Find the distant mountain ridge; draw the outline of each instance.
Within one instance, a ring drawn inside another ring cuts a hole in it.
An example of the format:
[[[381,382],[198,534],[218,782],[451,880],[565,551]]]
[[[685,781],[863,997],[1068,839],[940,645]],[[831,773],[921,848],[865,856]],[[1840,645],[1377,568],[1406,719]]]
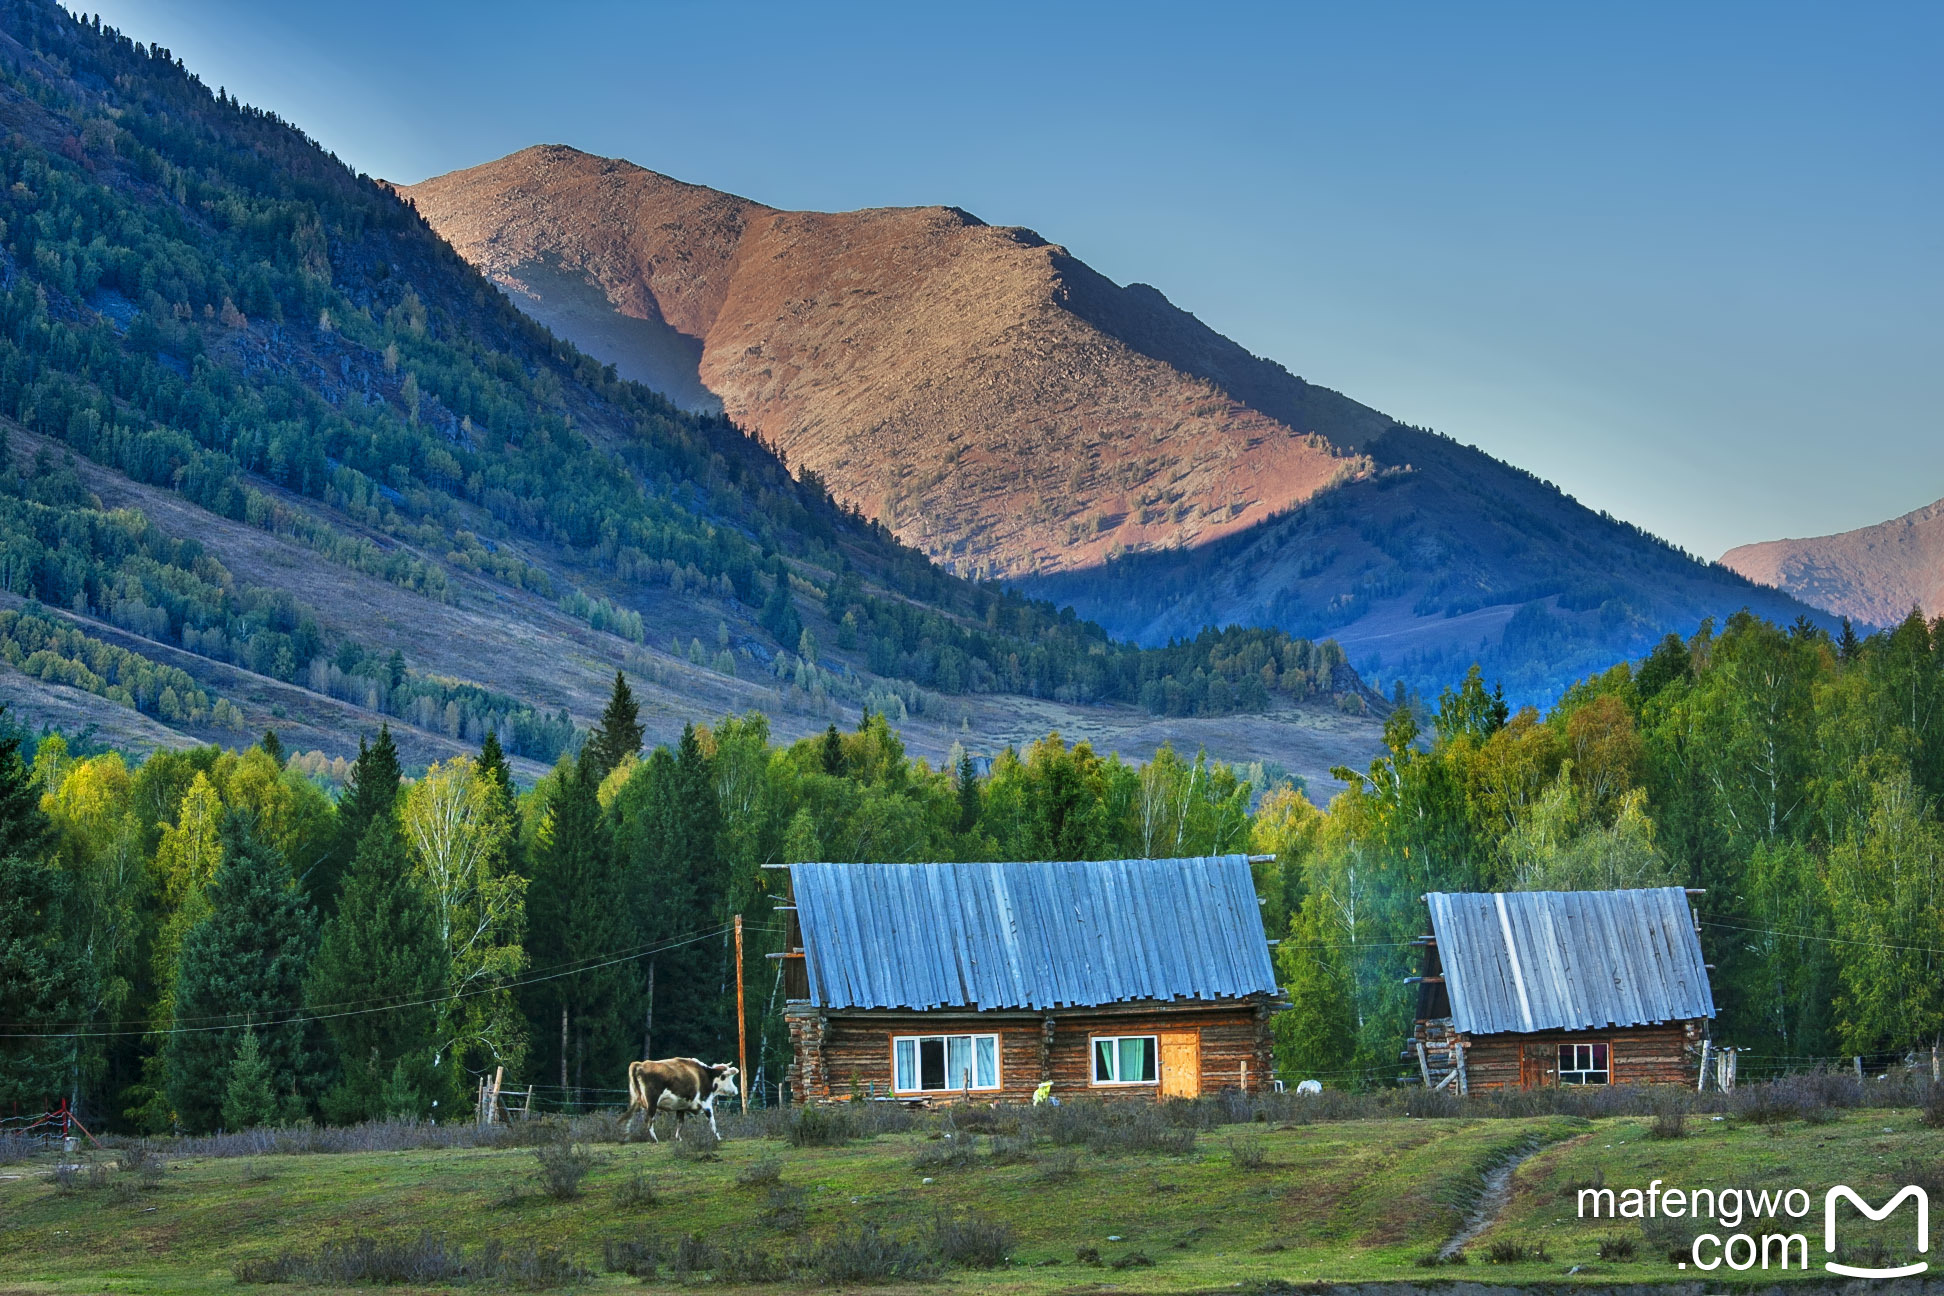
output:
[[[1122,289],[1029,230],[989,226],[955,207],[884,209],[847,213],[786,212],[561,146],[542,146],[402,189],[434,227],[536,317],[619,370],[699,406],[698,382],[741,424],[819,474],[835,493],[961,574],[1016,577],[1091,566],[1120,551],[1200,544],[1246,527],[1370,469],[1357,448],[1389,426],[1383,416],[1249,354],[1142,284]]]
[[[1723,554],[1721,563],[1760,584],[1777,588],[1807,603],[1867,626],[1887,627],[1903,620],[1915,606],[1931,617],[1944,616],[1944,499],[1892,520],[1832,535],[1803,539],[1782,539],[1739,546]]]
[[[402,188],[433,227],[528,311],[596,356],[700,408],[712,400],[847,502],[960,573],[1004,578],[1144,643],[1160,643],[1230,622],[1339,638],[1364,673],[1434,692],[1477,661],[1519,696],[1542,701],[1573,678],[1744,606],[1785,623],[1815,610],[1582,506],[1550,485],[1475,450],[1394,420],[1247,352],[1144,285],[1117,286],[1032,230],[993,227],[954,207],[792,213],[561,146],[544,146]]]

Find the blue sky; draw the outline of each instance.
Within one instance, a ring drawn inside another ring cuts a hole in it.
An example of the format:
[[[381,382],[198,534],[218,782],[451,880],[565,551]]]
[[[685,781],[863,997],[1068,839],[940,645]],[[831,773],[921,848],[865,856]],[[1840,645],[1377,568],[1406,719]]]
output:
[[[362,171],[408,182],[543,142],[562,142],[781,206],[829,209],[950,202],[995,223],[1029,225],[1119,281],[1144,280],[1255,352],[1396,416],[1475,444],[1710,558],[1734,543],[1863,526],[1944,497],[1944,352],[1944,5],[1908,5],[1243,5],[500,4],[492,0],[282,5],[226,0],[114,0],[88,9],[137,38],[165,44],[209,82],[289,118]]]

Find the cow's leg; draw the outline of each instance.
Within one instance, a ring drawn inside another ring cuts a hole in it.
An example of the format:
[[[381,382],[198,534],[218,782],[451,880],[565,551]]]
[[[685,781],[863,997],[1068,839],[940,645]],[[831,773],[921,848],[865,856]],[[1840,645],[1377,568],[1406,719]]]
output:
[[[720,1142],[719,1129],[717,1125],[713,1098],[702,1106],[707,1113],[712,1133]]]
[[[650,1140],[659,1144],[660,1140],[654,1129],[661,1093],[660,1086],[653,1081],[644,1078],[643,1090],[644,1110],[646,1114],[647,1128]]]

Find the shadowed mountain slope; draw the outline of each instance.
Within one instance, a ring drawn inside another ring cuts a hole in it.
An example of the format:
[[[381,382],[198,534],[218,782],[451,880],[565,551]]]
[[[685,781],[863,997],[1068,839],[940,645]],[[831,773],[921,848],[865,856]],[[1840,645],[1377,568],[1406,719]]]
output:
[[[1895,519],[1835,535],[1804,539],[1784,539],[1735,547],[1722,556],[1721,563],[1762,585],[1775,587],[1805,602],[1864,625],[1886,627],[1897,624],[1916,606],[1932,617],[1944,614],[1944,499]]]

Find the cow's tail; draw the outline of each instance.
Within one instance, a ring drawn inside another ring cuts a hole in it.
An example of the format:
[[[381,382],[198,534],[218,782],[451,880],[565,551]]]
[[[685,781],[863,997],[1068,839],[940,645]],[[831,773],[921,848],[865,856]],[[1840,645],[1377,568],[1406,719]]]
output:
[[[630,1095],[629,1112],[631,1117],[636,1109],[640,1109],[651,1122],[654,1114],[649,1108],[646,1093],[646,1082],[642,1074],[642,1062],[630,1062],[628,1069],[628,1090]]]

